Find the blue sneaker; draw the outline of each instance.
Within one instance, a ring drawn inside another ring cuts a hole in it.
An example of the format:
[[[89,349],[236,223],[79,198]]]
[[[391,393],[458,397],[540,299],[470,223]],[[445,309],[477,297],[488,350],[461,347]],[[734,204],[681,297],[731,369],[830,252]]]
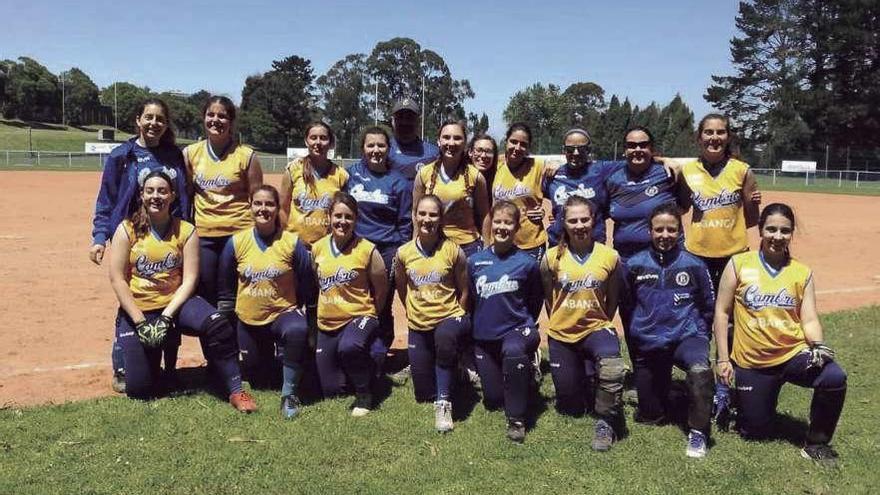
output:
[[[299,399],[296,395],[287,395],[282,397],[280,406],[283,419],[291,419],[295,417],[299,414],[302,405]]]
[[[707,438],[705,434],[697,430],[691,429],[688,435],[688,439],[686,451],[687,457],[694,458],[704,458],[707,454]]]
[[[613,428],[604,420],[601,419],[596,422],[594,436],[591,445],[593,450],[602,452],[610,450],[615,440],[615,434]]]
[[[730,403],[730,396],[726,394],[716,394],[713,399],[712,418],[719,431],[723,431],[725,432],[729,430],[731,412]]]

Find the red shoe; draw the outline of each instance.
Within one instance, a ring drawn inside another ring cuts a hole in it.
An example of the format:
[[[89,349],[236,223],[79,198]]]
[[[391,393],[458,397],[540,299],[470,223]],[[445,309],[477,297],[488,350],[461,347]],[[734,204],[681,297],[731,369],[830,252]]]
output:
[[[242,391],[231,394],[229,397],[230,404],[238,411],[244,413],[250,413],[256,411],[258,408],[253,396],[245,391]]]

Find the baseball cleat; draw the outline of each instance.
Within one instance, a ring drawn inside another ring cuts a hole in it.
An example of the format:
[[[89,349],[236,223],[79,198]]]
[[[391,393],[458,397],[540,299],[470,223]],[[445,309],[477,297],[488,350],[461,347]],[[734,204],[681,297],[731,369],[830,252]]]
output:
[[[615,434],[613,428],[604,420],[599,419],[595,426],[594,436],[591,445],[593,450],[602,452],[610,450],[615,440]]]
[[[299,414],[302,405],[299,399],[296,395],[286,395],[281,398],[281,414],[284,419],[291,419],[295,417]]]
[[[452,416],[452,403],[447,400],[439,400],[434,403],[435,428],[438,433],[444,433],[451,432],[454,427]]]
[[[112,391],[122,394],[126,394],[126,387],[125,374],[124,370],[118,370],[113,373],[111,383]]]
[[[372,396],[368,393],[363,394],[357,394],[353,406],[351,413],[351,416],[356,417],[361,417],[365,416],[371,412],[372,406]]]
[[[686,456],[692,458],[704,458],[707,454],[707,438],[705,434],[697,430],[691,429],[688,436],[686,451]]]
[[[238,412],[247,413],[255,412],[258,408],[254,398],[247,391],[241,391],[230,394],[229,398],[229,402]]]
[[[810,459],[823,466],[830,467],[834,467],[837,465],[838,455],[828,444],[816,444],[814,445],[807,445],[800,451],[803,458]]]

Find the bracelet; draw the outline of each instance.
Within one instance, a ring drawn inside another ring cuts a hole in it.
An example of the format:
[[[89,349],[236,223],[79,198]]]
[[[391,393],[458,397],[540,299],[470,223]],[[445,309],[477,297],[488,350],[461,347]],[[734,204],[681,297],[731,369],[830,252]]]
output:
[[[731,362],[730,361],[729,359],[727,360],[716,360],[716,364],[727,363]]]

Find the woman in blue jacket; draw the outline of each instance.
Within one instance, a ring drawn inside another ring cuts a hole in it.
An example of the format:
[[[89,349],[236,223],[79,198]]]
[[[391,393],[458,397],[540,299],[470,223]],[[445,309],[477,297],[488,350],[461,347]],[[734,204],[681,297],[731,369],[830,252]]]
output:
[[[362,159],[348,170],[349,178],[345,189],[358,203],[359,215],[354,234],[373,243],[383,259],[390,286],[394,284],[393,260],[399,247],[412,239],[412,185],[399,171],[389,169],[388,154],[390,138],[387,132],[379,127],[370,127],[364,133],[361,141]],[[371,355],[376,365],[377,373],[381,372],[386,355],[394,339],[394,325],[392,312],[393,297],[388,298],[378,317],[379,323],[378,338],[373,341]]]
[[[174,181],[175,190],[180,191],[171,207],[172,216],[192,222],[191,203],[182,153],[175,143],[175,136],[170,126],[171,116],[167,104],[159,98],[148,98],[139,105],[135,115],[135,122],[139,134],[114,148],[105,161],[100,188],[96,201],[93,220],[92,243],[89,252],[89,259],[98,266],[102,263],[106,248],[118,226],[126,218],[139,190],[139,181],[154,171],[161,171]],[[120,393],[125,393],[124,362],[121,346],[114,340],[112,353],[113,379],[113,389]],[[166,373],[172,373],[176,364],[176,350],[166,346],[165,365]]]
[[[675,204],[664,204],[655,208],[649,218],[652,246],[630,257],[623,267],[623,289],[621,308],[629,321],[627,340],[632,349],[638,403],[637,422],[658,423],[665,419],[673,364],[685,371],[688,394],[688,422],[689,432],[686,454],[689,458],[706,456],[714,382],[708,356],[714,306],[714,292],[708,270],[701,260],[683,249],[678,241],[682,228],[681,213]]]

